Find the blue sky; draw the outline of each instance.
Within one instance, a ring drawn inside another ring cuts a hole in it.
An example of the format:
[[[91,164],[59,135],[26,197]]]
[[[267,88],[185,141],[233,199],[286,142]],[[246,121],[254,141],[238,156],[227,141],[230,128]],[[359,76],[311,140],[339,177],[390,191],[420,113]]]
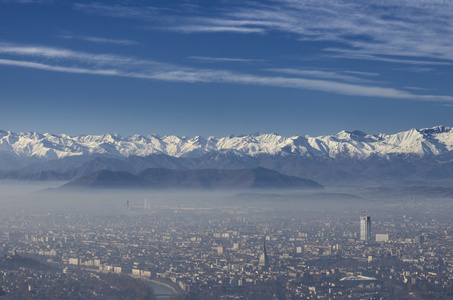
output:
[[[147,134],[190,136],[218,136],[246,134],[254,132],[274,132],[287,136],[298,134],[315,136],[357,129],[370,133],[392,133],[413,128],[431,127],[437,125],[453,126],[453,1],[443,0],[421,1],[396,0],[344,1],[339,0],[217,1],[144,1],[139,0],[107,1],[0,0],[0,128],[4,130],[80,134],[118,133],[122,135]]]

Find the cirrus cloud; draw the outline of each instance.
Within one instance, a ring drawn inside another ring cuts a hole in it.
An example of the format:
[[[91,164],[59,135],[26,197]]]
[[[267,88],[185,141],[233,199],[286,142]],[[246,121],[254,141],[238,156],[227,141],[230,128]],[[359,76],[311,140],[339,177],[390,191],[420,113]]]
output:
[[[178,65],[109,54],[96,54],[57,48],[36,46],[28,46],[2,43],[0,47],[0,53],[7,57],[0,59],[0,65],[4,65],[60,72],[109,76],[116,76],[165,81],[194,83],[196,82],[237,84],[292,88],[325,92],[352,96],[431,101],[453,102],[453,97],[440,95],[427,95],[417,94],[398,89],[367,84],[348,83],[331,80],[282,76],[262,76],[224,70],[217,70],[190,68]],[[335,79],[351,79],[352,76],[340,78],[332,72],[299,72],[298,75],[307,75]],[[292,75],[298,72],[294,70],[287,69],[285,70],[273,70]]]
[[[323,41],[334,42],[341,46],[335,48],[327,47],[328,52],[352,59],[377,60],[399,63],[441,64],[453,60],[453,1],[389,0],[372,0],[368,1],[352,0],[326,0],[322,1],[310,0],[299,1],[293,0],[265,0],[263,1],[237,1],[222,2],[209,8],[193,9],[182,14],[180,10],[145,6],[139,7],[99,4],[75,4],[74,8],[83,12],[113,17],[133,18],[145,21],[147,25],[141,27],[185,33],[216,33],[223,32],[249,34],[283,33],[300,41]],[[418,59],[400,59],[410,57]]]

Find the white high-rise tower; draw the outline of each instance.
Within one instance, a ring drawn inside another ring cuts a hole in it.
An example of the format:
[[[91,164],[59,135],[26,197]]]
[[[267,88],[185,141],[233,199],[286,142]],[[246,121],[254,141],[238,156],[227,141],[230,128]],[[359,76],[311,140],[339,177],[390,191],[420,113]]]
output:
[[[371,241],[371,223],[370,216],[367,216],[366,213],[362,213],[362,214],[360,217],[360,240],[369,241]]]

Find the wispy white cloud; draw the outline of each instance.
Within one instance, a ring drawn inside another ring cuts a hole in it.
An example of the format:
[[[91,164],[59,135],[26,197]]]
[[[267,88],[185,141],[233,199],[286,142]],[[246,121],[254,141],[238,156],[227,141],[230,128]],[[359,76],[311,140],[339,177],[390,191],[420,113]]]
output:
[[[0,65],[5,65],[12,66],[23,67],[42,70],[51,71],[70,73],[85,74],[101,75],[110,76],[119,76],[120,74],[114,70],[101,70],[89,69],[70,67],[56,66],[40,63],[25,61],[12,60],[4,59],[0,59]]]
[[[425,73],[432,72],[436,69],[433,68],[423,67],[412,66],[414,67],[404,68],[401,70],[407,72],[408,71],[414,73]],[[398,69],[400,70],[402,69]]]
[[[408,86],[403,87],[406,89],[418,91],[427,91],[431,89],[422,88],[420,87]]]
[[[63,62],[74,62],[98,65],[112,64],[113,62],[118,65],[126,65],[134,63],[135,61],[129,58],[121,56],[108,54],[96,54],[57,48],[38,46],[24,46],[6,43],[0,43],[0,54],[4,54],[17,56],[37,58],[49,60],[50,59],[56,62],[59,60]]]
[[[204,33],[224,32],[239,33],[263,33],[266,31],[261,28],[256,28],[236,26],[224,26],[202,25],[181,25],[183,26],[161,27],[162,29],[170,31],[174,31],[190,33],[197,33],[195,32]]]
[[[113,17],[135,19],[146,20],[156,25],[150,26],[140,26],[141,28],[156,29],[168,31],[173,31],[189,33],[213,33],[220,32],[243,33],[262,33],[266,30],[264,28],[244,26],[243,22],[229,21],[225,21],[214,18],[204,18],[196,17],[197,21],[191,21],[193,19],[177,15],[180,11],[176,9],[146,6],[137,7],[120,5],[109,5],[98,3],[85,4],[77,3],[73,5],[75,9],[87,13]],[[193,13],[199,11],[192,6],[182,5],[183,10]]]
[[[216,57],[193,56],[192,56],[188,57],[193,60],[201,61],[206,62],[234,62],[245,63],[258,62],[262,62],[265,60],[257,59],[252,59],[236,58]]]
[[[371,0],[367,1],[357,0],[264,0],[262,1],[234,1],[222,2],[200,13],[197,9],[192,12],[184,14],[154,7],[137,7],[97,4],[75,4],[75,8],[81,11],[115,17],[135,18],[147,21],[150,28],[178,31],[183,33],[218,32],[226,32],[250,34],[277,33],[290,33],[286,36],[303,41],[327,41],[336,42],[339,47],[327,49],[330,51],[351,59],[377,60],[392,63],[421,64],[445,64],[445,61],[453,61],[453,1],[399,0]],[[410,56],[414,59],[405,59]]]
[[[109,76],[117,76],[146,79],[179,82],[208,82],[268,86],[319,91],[353,96],[416,100],[453,102],[453,97],[438,95],[420,95],[397,89],[372,85],[345,83],[332,80],[323,80],[297,77],[275,76],[264,76],[221,70],[199,69],[122,56],[106,54],[95,54],[56,48],[33,46],[35,47],[7,44],[0,44],[0,53],[7,57],[0,59],[0,65],[5,65],[60,72]],[[317,77],[328,76],[327,72],[323,73],[317,72]]]
[[[343,71],[344,73],[355,74],[353,75],[368,76],[377,76],[381,75],[379,73],[371,72],[355,71],[345,70],[347,71]]]
[[[92,3],[88,4],[78,3],[74,3],[74,9],[85,12],[85,13],[101,15],[105,16],[125,18],[144,19],[148,19],[157,16],[160,10],[159,8],[149,6],[143,7],[138,7],[118,5],[108,5],[100,3]]]
[[[125,45],[136,45],[139,44],[135,41],[123,39],[112,39],[104,38],[89,36],[82,36],[66,35],[62,35],[61,38],[68,39],[73,39],[86,41],[96,43],[108,44]]]
[[[264,27],[270,31],[278,31],[294,33],[300,40],[333,41],[344,44],[349,51],[357,54],[422,57],[427,58],[453,60],[453,41],[449,38],[453,32],[453,6],[451,1],[433,2],[426,1],[384,0],[358,1],[325,0],[321,2],[312,0],[305,1],[284,0],[268,2],[268,6],[259,6],[240,9],[224,14],[222,18],[239,20],[265,21],[272,25]]]
[[[356,51],[345,50],[336,48],[337,49],[330,48],[328,49],[323,49],[326,51],[330,51],[337,54],[330,55],[330,57],[355,59],[385,62],[400,64],[418,65],[445,66],[449,66],[453,65],[453,63],[448,61],[443,61],[435,60],[437,61],[429,60],[416,60],[408,58],[404,58],[400,57],[399,58],[391,57],[386,57],[374,55],[359,53]]]
[[[272,68],[267,70],[269,71],[282,73],[312,78],[335,79],[348,82],[360,82],[364,83],[366,82],[371,83],[369,82],[373,82],[359,77],[343,74],[347,72],[337,72],[318,70],[305,70],[290,68]]]
[[[248,33],[264,33],[268,30],[265,28],[271,24],[267,21],[255,20],[233,20],[204,17],[180,17],[176,18],[169,18],[165,19],[167,25],[161,29],[169,31],[176,31],[188,33],[198,33],[203,32],[207,33],[214,32],[225,32]]]

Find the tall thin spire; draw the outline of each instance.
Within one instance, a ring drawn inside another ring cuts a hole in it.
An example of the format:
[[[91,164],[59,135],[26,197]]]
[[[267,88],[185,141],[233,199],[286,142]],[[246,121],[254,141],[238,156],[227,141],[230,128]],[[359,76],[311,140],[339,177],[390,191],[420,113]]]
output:
[[[269,268],[269,259],[266,252],[266,237],[264,237],[263,242],[263,251],[261,255],[260,254],[259,262],[258,266],[263,270],[268,270]]]

